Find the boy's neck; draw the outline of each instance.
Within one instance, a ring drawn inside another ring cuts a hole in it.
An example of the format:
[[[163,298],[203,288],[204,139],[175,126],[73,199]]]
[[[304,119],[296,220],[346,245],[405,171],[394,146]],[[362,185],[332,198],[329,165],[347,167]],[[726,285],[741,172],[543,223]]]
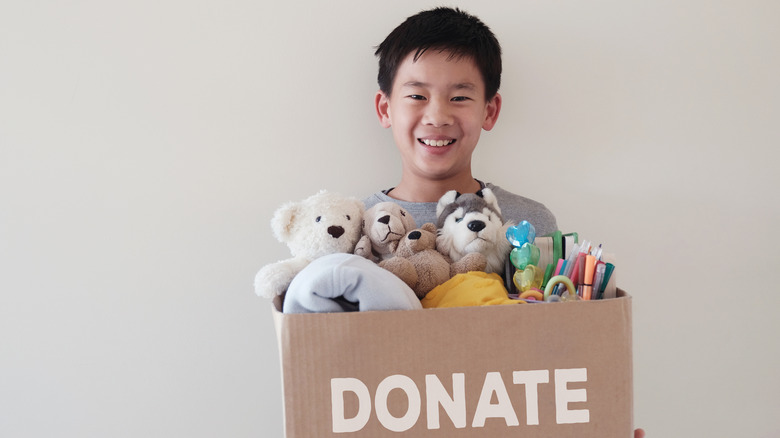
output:
[[[474,193],[480,190],[481,184],[470,175],[462,177],[440,180],[417,179],[404,176],[399,184],[387,194],[391,197],[402,201],[415,202],[437,202],[447,192],[451,190],[456,190],[460,193]]]

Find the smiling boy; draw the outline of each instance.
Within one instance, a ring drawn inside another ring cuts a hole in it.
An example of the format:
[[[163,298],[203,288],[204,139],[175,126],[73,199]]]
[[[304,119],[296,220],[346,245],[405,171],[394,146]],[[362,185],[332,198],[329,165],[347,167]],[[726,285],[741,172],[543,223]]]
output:
[[[435,8],[410,17],[389,34],[376,51],[379,61],[378,83],[380,88],[375,97],[375,108],[381,125],[391,130],[402,161],[401,181],[393,188],[376,193],[364,200],[367,208],[379,202],[392,201],[399,204],[412,214],[418,225],[427,222],[435,222],[436,201],[450,189],[462,193],[474,193],[488,186],[496,195],[505,220],[517,223],[525,219],[533,224],[540,236],[557,230],[556,218],[544,205],[473,178],[471,170],[471,159],[483,130],[488,131],[494,127],[501,110],[502,98],[498,92],[501,74],[501,51],[499,43],[488,27],[475,17],[457,9]]]
[[[475,193],[488,186],[495,194],[505,220],[517,223],[525,219],[533,224],[539,236],[557,230],[555,218],[545,205],[473,178],[471,170],[471,159],[483,130],[488,131],[494,127],[501,110],[502,98],[498,92],[502,67],[500,45],[490,29],[477,18],[457,9],[435,8],[410,17],[390,33],[375,51],[379,61],[378,83],[380,88],[375,97],[375,109],[381,125],[391,130],[402,161],[401,181],[393,188],[376,193],[365,199],[366,209],[380,202],[393,201],[412,214],[419,227],[426,222],[436,223],[436,203],[447,191],[456,190],[461,193]],[[286,301],[292,293],[307,297],[321,284],[332,285],[341,272],[349,272],[351,285],[367,283],[382,268],[370,263],[357,269],[344,264],[360,260],[360,256],[337,255],[344,260],[331,261],[327,255],[318,260],[329,260],[328,265],[312,270],[310,265],[295,278],[299,281],[295,289],[291,284]],[[407,285],[390,285],[382,278],[370,284],[377,296],[391,295]],[[644,438],[644,430],[636,429],[634,438]]]

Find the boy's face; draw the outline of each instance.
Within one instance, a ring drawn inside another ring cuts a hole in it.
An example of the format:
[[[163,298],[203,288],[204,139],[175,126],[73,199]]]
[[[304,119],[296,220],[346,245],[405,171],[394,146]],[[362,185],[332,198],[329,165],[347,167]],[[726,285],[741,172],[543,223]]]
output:
[[[429,180],[442,180],[466,175],[471,176],[471,156],[478,142],[482,130],[492,130],[500,111],[501,98],[498,94],[489,101],[485,99],[484,81],[472,58],[449,58],[450,53],[428,50],[414,63],[412,52],[399,65],[390,96],[380,91],[375,98],[376,109],[382,126],[392,128],[394,140],[401,154],[404,171]]]

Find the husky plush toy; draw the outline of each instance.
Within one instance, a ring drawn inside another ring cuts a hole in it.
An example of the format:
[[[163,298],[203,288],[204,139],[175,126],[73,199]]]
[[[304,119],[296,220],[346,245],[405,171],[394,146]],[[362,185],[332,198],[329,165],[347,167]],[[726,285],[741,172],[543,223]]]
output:
[[[437,205],[437,226],[438,230],[437,249],[455,262],[459,260],[469,253],[481,253],[487,258],[486,272],[502,273],[504,269],[506,260],[511,249],[511,245],[506,238],[506,230],[512,224],[503,222],[503,218],[495,196],[489,188],[485,188],[474,194],[460,194],[456,191],[449,191],[442,196]]]

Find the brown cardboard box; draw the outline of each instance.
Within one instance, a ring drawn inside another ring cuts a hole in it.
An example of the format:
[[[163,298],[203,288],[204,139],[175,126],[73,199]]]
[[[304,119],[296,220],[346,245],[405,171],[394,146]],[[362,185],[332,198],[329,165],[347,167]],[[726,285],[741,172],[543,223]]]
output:
[[[615,299],[548,304],[527,304],[422,310],[325,314],[281,314],[281,301],[276,299],[273,310],[281,357],[286,437],[291,438],[349,437],[403,437],[633,437],[632,352],[631,298],[620,289]]]

